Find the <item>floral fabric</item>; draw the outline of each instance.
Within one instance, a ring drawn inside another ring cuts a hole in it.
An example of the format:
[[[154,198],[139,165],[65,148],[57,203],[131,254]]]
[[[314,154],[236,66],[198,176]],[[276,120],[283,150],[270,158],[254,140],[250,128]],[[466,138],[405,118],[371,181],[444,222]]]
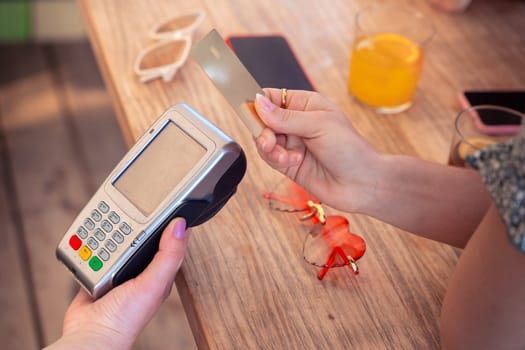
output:
[[[524,126],[519,134],[507,143],[492,145],[467,156],[466,162],[480,172],[482,178],[493,198],[501,216],[507,227],[510,240],[512,244],[522,252],[525,253],[525,128]]]

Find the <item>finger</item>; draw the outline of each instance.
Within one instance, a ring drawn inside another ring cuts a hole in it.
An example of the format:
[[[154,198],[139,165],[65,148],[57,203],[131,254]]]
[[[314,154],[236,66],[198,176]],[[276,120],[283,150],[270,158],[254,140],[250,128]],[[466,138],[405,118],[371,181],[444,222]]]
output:
[[[282,134],[275,134],[270,128],[265,128],[261,133],[256,139],[256,146],[264,153],[271,153],[277,144],[287,149],[298,149],[304,148],[303,145],[304,144],[300,138],[289,136]]]
[[[292,149],[293,150],[288,150],[280,145],[275,145],[271,152],[263,152],[259,147],[258,150],[259,154],[264,161],[277,170],[283,172],[287,168],[293,167],[298,165],[302,162],[303,155],[300,151]]]
[[[276,144],[277,144],[284,147],[285,148],[287,148],[288,140],[288,139],[287,135],[281,134],[279,134],[275,136],[276,138]]]
[[[286,97],[286,109],[300,111],[323,110],[327,106],[322,106],[330,102],[317,92],[301,90],[287,90]],[[266,96],[271,102],[277,106],[281,106],[282,93],[282,89],[266,88],[264,90]],[[332,107],[331,102],[329,107]]]
[[[284,109],[277,107],[270,99],[257,93],[255,101],[255,105],[256,111],[266,125],[276,133],[290,134],[308,138],[316,136],[319,132],[318,111],[305,112],[301,110]]]
[[[79,290],[73,299],[69,307],[68,308],[68,312],[75,312],[72,310],[78,310],[76,309],[81,308],[85,305],[87,305],[93,303],[93,299],[91,297],[83,288],[79,288]]]
[[[256,140],[256,144],[258,148],[259,149],[264,153],[268,153],[272,151],[275,146],[277,141],[275,133],[270,129],[269,128],[265,128],[257,138]]]
[[[159,245],[159,250],[154,257],[148,266],[139,277],[139,283],[144,284],[146,289],[151,291],[156,295],[162,294],[166,297],[173,283],[175,276],[181,265],[183,260],[189,238],[190,230],[186,228],[186,223],[184,219],[180,218],[176,218],[166,227],[162,235]]]
[[[147,289],[149,295],[164,297],[171,287],[176,274],[183,260],[191,230],[186,228],[186,224],[184,218],[176,218],[170,222],[163,232],[159,245],[159,250],[154,257],[146,269],[136,278],[124,284],[128,293],[130,288],[136,290],[136,294],[140,294]],[[94,301],[85,290],[81,289],[70,304],[78,306],[91,303]],[[108,294],[119,293],[123,288],[116,288]]]
[[[286,167],[298,165],[302,160],[302,156],[304,152],[304,145],[300,139],[280,134],[276,135],[273,131],[266,127],[261,134],[256,140],[256,146],[261,158],[273,167]]]
[[[175,218],[164,230],[159,245],[159,249],[146,269],[138,276],[113,289],[105,296],[97,301],[101,311],[101,315],[105,314],[107,324],[113,327],[116,322],[120,329],[126,329],[126,334],[133,339],[152,317],[166,298],[170,294],[175,276],[183,260],[189,238],[190,230],[186,228],[185,220],[181,218]]]

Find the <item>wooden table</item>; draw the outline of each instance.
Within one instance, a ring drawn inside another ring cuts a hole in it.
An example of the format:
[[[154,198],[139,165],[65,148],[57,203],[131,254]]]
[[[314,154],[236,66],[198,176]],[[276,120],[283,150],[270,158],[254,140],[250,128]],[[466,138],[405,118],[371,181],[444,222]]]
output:
[[[358,9],[377,1],[357,0],[306,1],[302,0],[261,0],[243,1],[195,0],[191,2],[179,0],[79,0],[91,41],[126,139],[129,145],[172,103],[187,102],[239,142],[247,154],[248,170],[235,196],[214,219],[196,228],[182,270],[176,281],[197,345],[201,348],[231,349],[236,348],[339,348],[374,349],[439,348],[438,317],[447,282],[459,253],[453,248],[414,236],[365,216],[347,214],[354,231],[365,238],[369,249],[359,264],[361,273],[357,278],[346,269],[331,271],[321,283],[316,277],[317,270],[303,261],[301,251],[304,232],[293,222],[270,212],[260,193],[275,185],[281,177],[258,158],[252,138],[230,107],[197,65],[191,58],[170,83],[158,81],[142,85],[133,72],[132,63],[139,51],[149,43],[147,32],[154,24],[198,6],[206,10],[206,19],[193,37],[196,41],[214,27],[224,36],[235,33],[281,33],[287,37],[316,88],[339,105],[362,134],[383,152],[408,154],[442,163],[446,162],[453,118],[458,111],[457,94],[464,89],[525,88],[525,2],[475,0],[466,13],[458,15],[445,14],[433,8],[425,1],[395,1],[414,4],[436,25],[437,34],[427,51],[424,73],[411,110],[394,116],[381,116],[351,99],[346,90],[349,51],[353,30],[353,17]]]

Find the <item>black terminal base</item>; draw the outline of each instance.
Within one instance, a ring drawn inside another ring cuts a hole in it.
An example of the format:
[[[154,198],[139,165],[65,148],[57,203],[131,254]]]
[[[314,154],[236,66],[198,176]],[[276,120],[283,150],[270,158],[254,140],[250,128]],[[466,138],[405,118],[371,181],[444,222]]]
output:
[[[163,231],[172,219],[179,217],[185,218],[187,227],[191,227],[199,225],[205,222],[214,216],[227,202],[235,193],[238,185],[245,173],[246,169],[246,159],[244,153],[241,153],[239,157],[225,173],[221,178],[215,187],[213,194],[209,198],[199,199],[190,199],[180,205],[153,234],[151,234],[113,278],[113,287],[121,284],[128,280],[137,276],[146,268],[151,261],[158,250],[160,239]]]

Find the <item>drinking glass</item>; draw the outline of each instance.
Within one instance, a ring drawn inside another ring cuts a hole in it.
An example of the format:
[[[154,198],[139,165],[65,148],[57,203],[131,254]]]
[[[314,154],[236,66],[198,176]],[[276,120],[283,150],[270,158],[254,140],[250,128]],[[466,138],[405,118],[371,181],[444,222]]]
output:
[[[428,19],[414,9],[406,7],[384,5],[368,7],[358,12],[355,18],[355,34],[351,51],[348,82],[348,91],[359,101],[375,108],[377,112],[384,114],[390,114],[402,112],[411,106],[414,93],[422,72],[424,57],[424,49],[435,33],[435,29]]]
[[[455,119],[451,147],[450,147],[448,164],[456,166],[465,166],[465,158],[470,154],[487,146],[508,141],[513,137],[520,132],[525,115],[518,111],[505,107],[493,105],[478,105],[466,109],[460,112]],[[482,124],[484,120],[490,120],[494,121],[499,120],[510,124],[503,125],[494,124],[489,127],[485,124]]]

